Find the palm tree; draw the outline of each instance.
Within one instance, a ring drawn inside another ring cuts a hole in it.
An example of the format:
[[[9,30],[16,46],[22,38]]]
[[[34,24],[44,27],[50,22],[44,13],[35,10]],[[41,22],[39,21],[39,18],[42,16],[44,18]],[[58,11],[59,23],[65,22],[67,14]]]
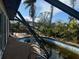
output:
[[[35,12],[35,4],[33,4],[37,1],[35,0],[25,0],[24,3],[25,5],[26,3],[26,8],[29,7],[30,7],[29,14],[31,16],[32,20],[33,24],[32,22],[34,28],[34,24]]]

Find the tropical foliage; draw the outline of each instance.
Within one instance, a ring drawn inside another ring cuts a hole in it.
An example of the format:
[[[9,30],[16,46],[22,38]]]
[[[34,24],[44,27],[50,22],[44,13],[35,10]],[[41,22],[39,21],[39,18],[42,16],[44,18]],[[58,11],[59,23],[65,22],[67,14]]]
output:
[[[70,40],[75,41],[79,38],[76,37],[78,37],[78,33],[77,33],[79,29],[79,25],[78,27],[79,24],[78,24],[76,19],[71,20],[71,22],[67,23],[63,23],[59,21],[60,22],[52,23],[51,26],[49,25],[50,21],[49,17],[48,19],[49,14],[47,17],[41,14],[40,18],[39,16],[40,20],[38,22],[38,27],[41,32],[41,34],[43,34],[47,36],[52,36],[53,37],[62,39],[70,41],[68,40],[72,41]],[[49,13],[44,12],[47,13],[45,15]]]

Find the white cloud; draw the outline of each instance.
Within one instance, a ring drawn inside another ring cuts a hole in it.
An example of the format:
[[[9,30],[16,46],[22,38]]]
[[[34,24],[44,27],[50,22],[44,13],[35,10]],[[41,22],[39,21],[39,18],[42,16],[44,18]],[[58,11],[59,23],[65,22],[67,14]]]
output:
[[[35,22],[39,22],[37,21],[41,19],[38,18],[35,18]]]
[[[25,21],[32,21],[32,18],[29,16],[27,16],[23,17],[27,20]]]
[[[21,4],[22,3],[26,0],[21,0]]]
[[[23,18],[27,19],[25,20],[28,21],[32,21],[32,18],[29,16],[27,16]],[[37,22],[39,19],[40,18],[35,18],[35,22]]]

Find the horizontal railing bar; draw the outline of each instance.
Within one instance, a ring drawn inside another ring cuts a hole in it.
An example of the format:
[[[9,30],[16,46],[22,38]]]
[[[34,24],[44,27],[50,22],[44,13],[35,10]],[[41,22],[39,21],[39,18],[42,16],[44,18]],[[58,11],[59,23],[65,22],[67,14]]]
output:
[[[70,45],[63,42],[59,41],[55,39],[49,38],[45,39],[45,41],[49,44],[56,45],[58,47],[62,47],[62,48],[74,53],[78,55],[79,55],[79,48],[71,45],[70,43]]]

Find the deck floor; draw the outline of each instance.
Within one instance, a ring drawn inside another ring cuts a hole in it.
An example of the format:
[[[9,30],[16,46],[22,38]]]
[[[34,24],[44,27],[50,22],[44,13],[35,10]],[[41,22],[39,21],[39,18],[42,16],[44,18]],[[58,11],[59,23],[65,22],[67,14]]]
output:
[[[15,38],[10,37],[7,44],[5,51],[3,55],[2,59],[36,59],[36,54],[33,52],[35,51],[31,45],[31,43],[27,44],[28,43],[22,43],[16,42]]]

